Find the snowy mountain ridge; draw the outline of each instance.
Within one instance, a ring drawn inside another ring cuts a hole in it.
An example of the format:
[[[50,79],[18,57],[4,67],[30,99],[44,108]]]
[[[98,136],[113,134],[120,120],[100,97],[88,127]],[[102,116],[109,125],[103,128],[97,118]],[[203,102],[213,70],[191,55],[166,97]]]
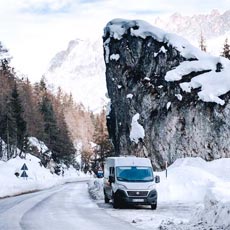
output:
[[[230,36],[230,9],[221,14],[218,10],[214,9],[208,14],[201,14],[189,16],[184,16],[178,13],[175,13],[169,17],[164,19],[159,17],[156,18],[153,22],[154,25],[170,32],[172,32],[184,37],[190,41],[194,46],[199,46],[200,38],[202,33],[206,43],[207,47],[207,52],[211,53],[215,55],[219,56],[222,50],[225,38]]]
[[[83,40],[77,39],[69,42],[68,48],[56,54],[54,58],[51,60],[49,69],[45,75],[48,81],[55,89],[60,85],[67,93],[72,92],[73,96],[76,101],[82,103],[87,108],[94,111],[98,111],[104,106],[107,101],[106,97],[105,68],[103,57],[102,39],[94,38]],[[200,38],[201,30],[206,40],[208,52],[219,56],[222,49],[224,40],[228,34],[230,36],[230,10],[220,14],[217,10],[213,10],[210,14],[204,15],[182,16],[181,14],[175,13],[167,19],[157,18],[153,21],[153,24],[168,31],[181,35],[190,41],[193,45],[197,46]]]
[[[103,50],[102,39],[94,40],[88,39],[84,40],[77,39],[70,42],[67,49],[58,53],[55,57],[51,60],[49,69],[45,75],[48,82],[52,86],[56,89],[60,85],[67,93],[71,92],[73,96],[76,101],[83,104],[87,108],[89,108],[93,111],[100,111],[102,107],[106,102],[105,92],[106,94],[105,73],[105,68],[103,58]]]
[[[184,16],[176,12],[167,19],[162,19],[158,17],[154,20],[153,24],[159,27],[161,27],[178,34],[183,36],[187,38],[197,39],[198,41],[201,31],[207,40],[219,36],[223,35],[230,31],[230,10],[226,11],[222,14],[217,10],[213,10],[208,14],[201,14],[190,16]]]

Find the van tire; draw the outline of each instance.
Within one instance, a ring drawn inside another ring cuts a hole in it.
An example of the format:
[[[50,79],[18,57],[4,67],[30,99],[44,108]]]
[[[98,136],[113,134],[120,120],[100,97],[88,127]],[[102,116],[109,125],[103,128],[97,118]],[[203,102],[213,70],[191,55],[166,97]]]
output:
[[[120,208],[120,203],[117,197],[113,194],[113,208],[115,209]]]
[[[119,208],[119,205],[117,199],[114,199],[113,202],[113,208],[115,209]]]
[[[157,208],[157,203],[153,204],[152,203],[151,208],[152,210],[156,210]]]

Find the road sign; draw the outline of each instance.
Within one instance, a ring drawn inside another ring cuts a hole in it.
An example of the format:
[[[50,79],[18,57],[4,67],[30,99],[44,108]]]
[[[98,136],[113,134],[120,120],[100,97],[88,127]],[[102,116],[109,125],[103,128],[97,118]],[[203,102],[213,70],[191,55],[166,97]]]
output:
[[[21,175],[21,177],[26,178],[29,176],[27,174],[26,171],[23,171]]]
[[[25,163],[24,163],[21,169],[21,170],[25,170],[23,171],[28,170],[28,168]]]

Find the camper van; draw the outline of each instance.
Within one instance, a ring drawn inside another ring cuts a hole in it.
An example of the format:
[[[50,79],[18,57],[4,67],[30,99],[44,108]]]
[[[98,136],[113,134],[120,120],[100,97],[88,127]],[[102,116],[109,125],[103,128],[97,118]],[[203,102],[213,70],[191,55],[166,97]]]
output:
[[[128,157],[108,157],[105,162],[104,171],[104,199],[105,203],[109,203],[110,200],[112,200],[113,206],[115,208],[119,208],[127,204],[132,205],[136,205],[140,204],[147,205],[151,205],[152,210],[157,208],[157,193],[156,189],[155,184],[160,182],[160,177],[154,175],[151,163],[148,158],[142,158],[130,156]]]

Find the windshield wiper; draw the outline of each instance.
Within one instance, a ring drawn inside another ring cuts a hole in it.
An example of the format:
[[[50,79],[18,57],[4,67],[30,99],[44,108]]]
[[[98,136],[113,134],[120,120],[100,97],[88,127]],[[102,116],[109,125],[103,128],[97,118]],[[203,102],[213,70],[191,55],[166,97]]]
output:
[[[146,180],[142,179],[143,180],[133,180],[130,182],[150,182],[154,180],[152,179]]]

